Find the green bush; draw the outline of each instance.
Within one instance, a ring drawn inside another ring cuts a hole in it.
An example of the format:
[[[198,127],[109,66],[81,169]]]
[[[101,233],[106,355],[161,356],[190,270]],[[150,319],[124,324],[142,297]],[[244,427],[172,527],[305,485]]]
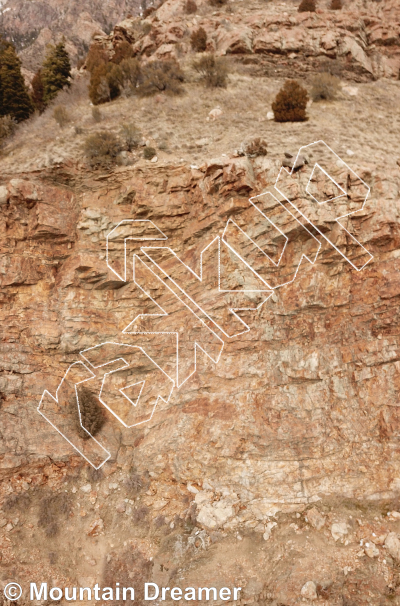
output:
[[[115,134],[107,131],[99,131],[88,136],[84,144],[84,152],[86,157],[92,166],[107,166],[115,163],[117,156],[121,150],[121,143]]]
[[[332,0],[330,7],[331,10],[341,10],[343,7],[342,1],[340,0]]]
[[[276,122],[292,122],[305,121],[308,119],[306,113],[306,108],[308,100],[307,90],[294,80],[288,80],[284,85],[277,95],[272,105],[272,109],[274,113],[274,118]]]
[[[326,100],[334,100],[336,97],[340,89],[340,79],[334,76],[329,73],[325,72],[316,75],[313,79],[312,82],[311,96],[313,101]]]
[[[207,87],[214,88],[220,87],[224,88],[227,86],[228,72],[226,62],[221,58],[215,58],[214,54],[206,54],[193,62],[193,68],[200,74],[200,78]]]
[[[209,4],[215,7],[221,7],[226,4],[227,4],[228,0],[209,0]]]
[[[203,27],[199,27],[198,29],[193,31],[190,37],[190,41],[192,49],[197,52],[205,52],[207,45],[207,34]]]
[[[139,79],[139,84],[136,90],[139,95],[144,96],[151,96],[158,93],[164,92],[170,95],[175,95],[183,93],[182,84],[184,80],[184,76],[179,64],[176,60],[169,60],[161,61],[157,60],[147,62],[141,69],[141,73]]]

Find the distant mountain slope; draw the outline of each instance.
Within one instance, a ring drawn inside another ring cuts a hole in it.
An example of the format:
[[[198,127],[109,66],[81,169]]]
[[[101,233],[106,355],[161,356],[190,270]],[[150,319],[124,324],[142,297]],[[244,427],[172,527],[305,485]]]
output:
[[[14,42],[21,55],[25,68],[32,71],[36,70],[42,59],[47,44],[65,36],[68,50],[75,61],[86,52],[93,33],[98,32],[108,33],[115,24],[129,14],[138,15],[143,5],[143,0],[0,0],[0,33]],[[151,7],[152,1],[148,0],[146,5]]]

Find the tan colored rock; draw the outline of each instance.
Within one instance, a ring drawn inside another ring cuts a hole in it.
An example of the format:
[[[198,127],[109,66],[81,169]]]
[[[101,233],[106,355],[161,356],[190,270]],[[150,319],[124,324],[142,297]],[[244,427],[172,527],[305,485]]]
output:
[[[387,549],[389,553],[395,560],[400,561],[400,541],[397,534],[394,532],[390,532],[387,536],[385,542],[385,546]]]
[[[376,546],[372,541],[367,541],[369,542],[365,543],[364,550],[366,554],[369,558],[374,558],[379,556],[379,550]]]
[[[103,532],[104,530],[104,523],[102,519],[100,518],[96,518],[90,525],[87,531],[87,535],[92,537],[97,536]]]
[[[325,518],[319,511],[316,507],[314,507],[309,510],[308,510],[306,515],[306,519],[311,525],[311,526],[317,530],[320,530],[325,524]]]
[[[313,601],[317,599],[318,597],[316,589],[316,584],[312,581],[307,581],[303,586],[301,589],[301,596],[306,599]]]
[[[339,539],[343,540],[348,533],[348,527],[346,523],[344,522],[338,522],[340,523],[336,523],[332,524],[331,529],[331,534],[335,541],[339,540]]]

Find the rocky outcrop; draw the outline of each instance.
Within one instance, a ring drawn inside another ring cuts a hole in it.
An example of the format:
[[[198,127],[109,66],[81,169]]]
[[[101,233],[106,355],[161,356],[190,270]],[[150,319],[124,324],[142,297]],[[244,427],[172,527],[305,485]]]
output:
[[[287,6],[283,12],[280,4],[269,2],[268,10],[242,6],[232,9],[229,13],[223,10],[212,12],[206,0],[199,3],[198,15],[189,17],[184,13],[182,5],[173,0],[167,0],[160,9],[146,20],[151,31],[133,44],[134,53],[146,57],[179,57],[190,50],[189,38],[192,31],[201,26],[206,30],[208,37],[207,50],[215,52],[219,55],[231,55],[242,56],[246,60],[247,55],[253,55],[262,67],[270,62],[275,71],[284,65],[292,75],[317,67],[360,80],[383,77],[397,78],[400,68],[400,15],[397,3],[393,0],[360,6],[355,2],[348,4],[340,12],[321,8],[315,13],[298,13],[296,6]],[[118,28],[108,37],[99,37],[97,43],[113,49],[113,38],[122,31]]]

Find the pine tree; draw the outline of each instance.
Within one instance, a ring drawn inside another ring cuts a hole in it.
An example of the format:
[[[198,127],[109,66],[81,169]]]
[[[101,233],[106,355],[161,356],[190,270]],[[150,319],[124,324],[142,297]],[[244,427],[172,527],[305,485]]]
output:
[[[36,110],[41,113],[45,110],[44,95],[44,89],[42,75],[40,68],[36,73],[31,83],[32,91],[31,98]]]
[[[21,62],[16,53],[14,46],[8,43],[1,41],[0,48],[0,116],[9,116],[19,122],[29,118],[34,109],[26,86],[21,71]]]
[[[61,90],[66,86],[70,87],[71,67],[69,56],[65,48],[65,42],[63,41],[54,46],[50,45],[48,52],[43,65],[42,73],[42,77],[44,89],[44,101],[47,105],[57,94]]]

